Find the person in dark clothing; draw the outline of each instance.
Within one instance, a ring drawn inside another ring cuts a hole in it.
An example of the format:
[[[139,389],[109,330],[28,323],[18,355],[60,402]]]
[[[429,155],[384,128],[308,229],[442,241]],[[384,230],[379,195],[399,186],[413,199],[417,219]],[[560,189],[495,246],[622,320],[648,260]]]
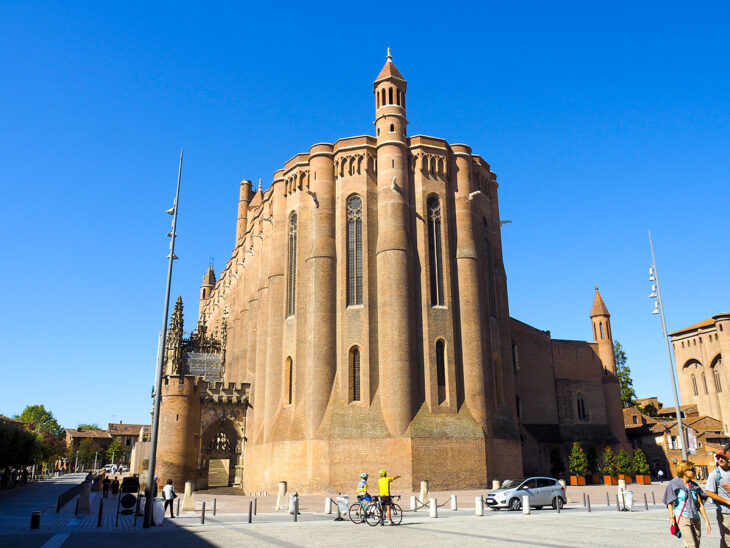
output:
[[[109,493],[109,489],[111,482],[108,477],[104,477],[102,484],[103,494],[103,498],[108,498]]]
[[[117,477],[115,477],[113,481],[111,483],[111,487],[112,495],[115,496],[118,494],[120,484]]]

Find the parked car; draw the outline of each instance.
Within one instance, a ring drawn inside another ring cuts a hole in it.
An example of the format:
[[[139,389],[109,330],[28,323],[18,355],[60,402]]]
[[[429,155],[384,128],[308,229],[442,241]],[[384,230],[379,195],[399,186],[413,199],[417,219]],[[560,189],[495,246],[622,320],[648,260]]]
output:
[[[566,502],[566,495],[564,487],[555,478],[539,477],[531,477],[506,481],[499,489],[488,492],[485,498],[487,505],[494,510],[505,508],[512,510],[519,510],[522,506],[522,497],[526,495],[530,497],[530,506],[538,509],[550,505],[556,510],[560,504],[561,508]]]
[[[110,464],[107,464],[103,466],[103,469],[106,473],[108,475],[112,474],[114,469],[114,465]]]

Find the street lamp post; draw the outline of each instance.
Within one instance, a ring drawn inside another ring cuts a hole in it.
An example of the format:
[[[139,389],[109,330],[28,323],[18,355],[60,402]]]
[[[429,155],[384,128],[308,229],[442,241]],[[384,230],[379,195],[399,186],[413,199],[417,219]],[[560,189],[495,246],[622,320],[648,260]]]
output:
[[[183,151],[181,148],[176,194],[173,207],[166,212],[173,216],[172,227],[168,235],[171,239],[170,248],[168,267],[162,327],[159,335],[154,393],[153,415],[147,485],[145,495],[145,507],[143,527],[147,528],[151,526],[152,522],[153,501],[152,497],[154,490],[153,484],[155,475],[156,459],[156,453],[158,437],[161,391],[164,356],[164,346],[167,329],[171,281],[173,262],[177,257],[174,253],[174,248],[176,235],[176,228],[182,164],[183,158]]]
[[[651,234],[649,230],[649,235],[652,258],[652,265],[650,269],[650,276],[649,281],[653,282],[652,291],[648,298],[656,298],[655,307],[651,314],[660,315],[663,334],[665,339],[668,359],[673,386],[678,428],[678,435],[682,452],[683,459],[687,461],[688,457],[680,404],[680,399],[678,393],[671,347],[667,332],[663,305],[658,277]]]

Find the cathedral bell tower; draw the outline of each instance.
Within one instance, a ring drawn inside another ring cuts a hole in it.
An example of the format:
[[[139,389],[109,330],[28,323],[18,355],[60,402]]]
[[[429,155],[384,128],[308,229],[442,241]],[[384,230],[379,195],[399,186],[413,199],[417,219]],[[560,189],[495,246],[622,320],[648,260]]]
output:
[[[414,299],[410,265],[412,261],[409,243],[410,217],[410,178],[408,141],[406,135],[406,121],[405,100],[407,83],[393,63],[389,48],[386,62],[374,83],[376,115],[378,222],[377,243],[377,276],[378,356],[380,385],[379,390],[384,419],[391,436],[398,437],[404,434],[413,417],[414,399],[412,379],[417,377],[412,352]]]
[[[591,317],[594,340],[598,347],[598,354],[602,362],[607,373],[616,375],[616,368],[609,312],[596,285],[594,300],[590,316]]]

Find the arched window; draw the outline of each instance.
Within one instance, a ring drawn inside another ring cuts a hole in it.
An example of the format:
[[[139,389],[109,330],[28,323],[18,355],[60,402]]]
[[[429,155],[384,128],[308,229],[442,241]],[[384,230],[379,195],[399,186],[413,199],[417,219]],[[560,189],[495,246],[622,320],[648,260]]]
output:
[[[393,104],[394,103],[393,96],[393,87],[389,88],[388,97],[389,95],[389,104]]]
[[[213,436],[209,444],[208,448],[210,452],[228,452],[232,450],[231,443],[227,435],[223,432],[219,432]]]
[[[445,345],[443,340],[438,340],[436,343],[436,374],[438,397],[438,403],[440,404],[446,401],[446,378],[445,365]]]
[[[714,377],[715,385],[717,393],[722,393],[722,389],[720,376],[718,371],[716,369],[714,372]]]
[[[691,378],[692,386],[694,395],[697,396],[698,396],[698,389],[695,375],[692,375]]]
[[[722,360],[721,356],[717,356],[713,361],[711,367],[713,371],[715,386],[717,393],[721,393],[722,389],[721,380],[719,372],[719,368],[722,364]]]
[[[360,401],[361,397],[361,367],[360,352],[358,348],[354,347],[350,352],[350,369],[351,373],[350,386],[350,401]]]
[[[491,317],[496,317],[496,309],[497,303],[496,286],[494,282],[494,278],[495,270],[492,257],[490,231],[489,223],[485,217],[483,220],[484,245],[485,253],[485,267],[487,271],[487,278],[486,282],[488,287],[489,299],[489,309]]]
[[[287,292],[287,316],[293,316],[295,312],[296,273],[296,262],[297,232],[297,212],[292,212],[290,216],[289,227],[288,254],[288,269]]]
[[[391,134],[393,132],[395,132],[394,124],[391,124],[390,126],[390,130]]]
[[[346,207],[347,239],[347,306],[363,304],[363,269],[362,246],[362,201],[359,195],[353,195],[348,198]]]
[[[599,323],[600,331],[600,335],[601,339],[604,339],[604,335],[603,324],[602,322]]]
[[[443,267],[442,248],[441,242],[442,238],[441,233],[442,230],[440,201],[437,195],[430,195],[427,200],[427,209],[429,249],[430,282],[431,296],[431,306],[443,306],[445,302],[444,297]]]
[[[583,396],[580,392],[577,396],[577,406],[578,418],[581,420],[588,420],[588,412],[586,403]]]
[[[381,94],[382,96],[381,102],[381,106],[384,106],[386,103],[386,91],[384,87]]]
[[[707,386],[706,377],[705,373],[703,372],[701,377],[702,379],[704,391],[705,394],[708,394],[708,390]]]
[[[286,405],[291,405],[293,402],[293,362],[291,358],[292,357],[288,357],[285,364],[285,386],[286,392],[285,397]]]

